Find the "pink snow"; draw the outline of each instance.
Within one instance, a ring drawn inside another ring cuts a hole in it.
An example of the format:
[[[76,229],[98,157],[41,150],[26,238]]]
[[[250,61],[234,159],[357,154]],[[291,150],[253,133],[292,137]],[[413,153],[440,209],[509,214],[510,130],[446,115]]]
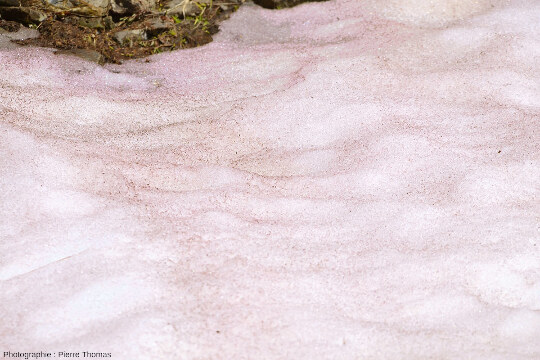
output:
[[[0,49],[0,351],[107,352],[117,359],[540,359],[540,1],[440,0],[332,0],[274,12],[246,4],[222,27],[213,44],[104,68],[76,58],[54,55],[52,49],[6,48]]]

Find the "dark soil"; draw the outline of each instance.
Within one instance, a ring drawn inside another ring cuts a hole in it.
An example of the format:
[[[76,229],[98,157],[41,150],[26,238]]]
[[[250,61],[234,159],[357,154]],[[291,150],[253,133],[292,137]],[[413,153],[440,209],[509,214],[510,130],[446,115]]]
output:
[[[11,21],[1,20],[0,18],[0,28],[9,32],[15,32],[17,31],[21,28],[21,24],[17,22]]]
[[[270,9],[279,9],[296,6],[297,5],[306,2],[311,2],[326,1],[324,0],[253,0],[256,4],[265,8]]]
[[[112,29],[95,29],[73,24],[61,18],[49,18],[36,27],[40,34],[38,38],[15,41],[19,44],[51,47],[64,50],[83,49],[95,51],[103,56],[99,62],[114,63],[120,63],[124,60],[144,57],[161,52],[194,47],[206,44],[212,41],[212,35],[218,32],[218,24],[229,16],[235,8],[225,12],[219,6],[219,1],[212,8],[207,10],[203,21],[188,17],[181,19],[177,17],[161,16],[157,17],[149,14],[135,14],[127,18],[121,18]],[[114,38],[114,34],[121,30],[145,29],[150,36],[146,39],[130,40],[121,43]],[[156,30],[152,28],[151,21],[160,21],[168,27]]]
[[[73,54],[98,63],[120,63],[124,60],[144,57],[161,52],[195,47],[206,44],[212,41],[212,35],[218,32],[219,24],[230,16],[246,0],[214,0],[201,7],[202,12],[195,16],[169,15],[165,12],[159,15],[154,12],[140,12],[123,17],[113,13],[108,16],[94,17],[84,17],[66,12],[56,12],[47,14],[46,19],[31,23],[26,17],[22,22],[29,21],[26,25],[39,31],[40,36],[36,38],[14,41],[19,44],[39,46],[60,49],[59,53],[66,54]],[[303,2],[324,0],[255,0],[255,3],[268,8],[278,8],[294,6]],[[17,31],[21,26],[18,22],[8,21],[0,19],[0,27],[8,31]],[[118,34],[128,34],[123,37]]]

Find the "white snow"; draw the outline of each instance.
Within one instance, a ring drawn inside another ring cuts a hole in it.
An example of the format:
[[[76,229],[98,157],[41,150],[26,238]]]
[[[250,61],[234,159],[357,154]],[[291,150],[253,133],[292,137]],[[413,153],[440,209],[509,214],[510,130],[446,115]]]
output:
[[[226,23],[211,45],[153,56],[149,64],[142,60],[102,67],[44,49],[3,47],[0,53],[0,351],[109,352],[117,359],[540,359],[540,183],[540,61],[538,47],[540,8],[538,1],[442,0],[364,1],[334,0],[275,12],[246,4]]]

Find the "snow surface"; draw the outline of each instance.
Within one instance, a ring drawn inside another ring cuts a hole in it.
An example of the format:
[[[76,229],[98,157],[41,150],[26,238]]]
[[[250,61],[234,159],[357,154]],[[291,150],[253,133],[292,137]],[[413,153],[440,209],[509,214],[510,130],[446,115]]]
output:
[[[332,0],[275,12],[246,4],[223,27],[213,43],[206,46],[103,68],[76,58],[54,55],[51,49],[1,47],[0,62],[0,351],[109,352],[117,359],[540,359],[540,1],[438,0]]]

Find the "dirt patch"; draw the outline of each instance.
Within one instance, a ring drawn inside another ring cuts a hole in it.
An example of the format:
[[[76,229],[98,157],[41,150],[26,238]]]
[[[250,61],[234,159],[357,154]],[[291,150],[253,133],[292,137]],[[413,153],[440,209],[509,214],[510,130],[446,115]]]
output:
[[[10,31],[17,31],[20,23],[38,30],[40,35],[38,38],[14,41],[19,44],[58,48],[61,54],[73,54],[98,63],[120,63],[125,60],[144,57],[165,51],[195,47],[212,42],[212,35],[218,32],[219,24],[226,19],[243,4],[245,0],[171,0],[90,0],[80,3],[75,0],[44,0],[40,2],[33,0],[0,0],[0,27]],[[290,7],[309,0],[255,0],[259,5],[272,8]]]
[[[51,47],[66,50],[75,50],[80,49],[89,50],[99,53],[100,57],[89,56],[89,61],[92,58],[99,59],[98,62],[119,63],[127,59],[139,58],[165,51],[194,47],[206,44],[212,41],[212,35],[218,31],[218,24],[230,15],[237,8],[233,7],[229,10],[223,10],[217,3],[205,11],[204,17],[188,17],[182,18],[174,16],[146,14],[140,13],[124,18],[120,18],[109,28],[94,28],[83,26],[77,23],[78,19],[55,17],[48,18],[36,27],[40,34],[39,38],[16,41],[18,44]],[[92,54],[74,52],[75,55],[86,54]]]
[[[256,4],[265,8],[272,9],[280,9],[295,6],[305,2],[313,2],[326,1],[324,0],[253,0]]]
[[[17,22],[11,21],[0,20],[0,29],[2,29],[8,32],[14,32],[18,31],[21,27],[21,24]]]

